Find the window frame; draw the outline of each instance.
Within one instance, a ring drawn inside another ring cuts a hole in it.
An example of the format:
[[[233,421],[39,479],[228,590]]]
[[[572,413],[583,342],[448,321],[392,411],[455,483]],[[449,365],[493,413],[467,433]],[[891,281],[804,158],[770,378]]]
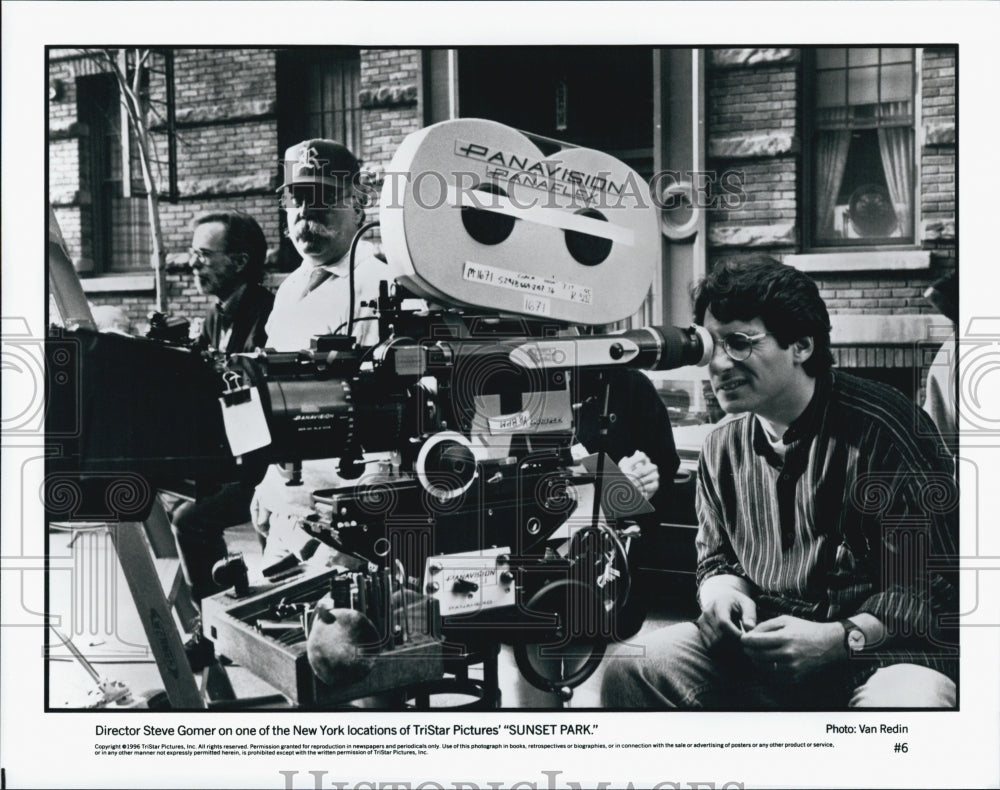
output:
[[[121,89],[111,71],[95,56],[85,54],[79,57],[91,67],[81,69],[76,78],[77,117],[86,127],[87,164],[81,163],[79,176],[87,182],[89,219],[80,230],[89,236],[91,269],[79,272],[88,291],[127,290],[146,290],[153,287],[149,264],[152,243],[148,217],[147,194],[142,179],[136,145],[135,131],[121,102]],[[144,63],[139,97],[145,108],[160,104],[159,121],[150,119],[149,128],[154,140],[152,165],[155,169],[160,200],[176,204],[179,199],[176,141],[176,104],[172,48],[151,48],[149,61]],[[141,253],[130,266],[115,265],[114,252],[124,233],[130,238],[130,246]],[[130,50],[120,49],[113,53],[117,63],[131,81],[135,70],[134,55]],[[151,83],[153,73],[163,80],[163,98],[154,97]],[[115,223],[116,213],[127,204],[132,218],[128,223]],[[159,158],[155,135],[163,135],[167,159]],[[116,196],[104,198],[105,183],[117,183]],[[114,144],[107,144],[104,138],[114,138]],[[94,102],[107,105],[101,110]],[[118,178],[111,177],[118,171]]]
[[[884,251],[920,249],[921,205],[922,186],[920,161],[922,148],[922,47],[912,46],[913,53],[912,124],[914,139],[914,152],[912,166],[913,193],[912,198],[912,239],[874,242],[864,239],[851,240],[845,239],[837,243],[816,239],[814,212],[816,197],[814,193],[815,181],[814,138],[819,128],[816,117],[817,70],[816,65],[816,52],[820,47],[804,49],[801,60],[802,78],[802,105],[804,109],[800,117],[800,133],[803,143],[800,156],[801,190],[799,203],[803,234],[800,246],[803,253],[834,254],[843,255],[855,252],[866,253]],[[876,123],[862,128],[877,128]],[[855,49],[860,47],[844,47],[844,49]]]
[[[122,172],[130,147],[122,141],[133,134],[120,110],[120,89],[111,72],[84,75],[78,78],[77,96],[85,96],[91,103],[85,114],[89,131],[87,143],[89,147],[86,176],[90,200],[89,204],[90,216],[89,225],[92,271],[80,273],[89,277],[129,277],[145,273],[149,267],[149,250],[143,260],[126,267],[114,265],[115,244],[123,232],[140,241],[143,236],[142,229],[136,234],[136,224],[115,224],[116,210],[134,201],[142,201],[141,214],[145,215],[145,196],[135,194],[124,188],[128,174]],[[144,218],[141,225],[148,237],[148,221]],[[102,114],[107,116],[100,124],[93,123]],[[115,195],[105,195],[110,186]],[[121,126],[124,121],[126,125],[124,133]],[[103,110],[97,103],[105,104]]]
[[[357,69],[357,89],[361,88],[361,49],[356,47],[301,47],[279,50],[277,54],[276,75],[276,88],[279,106],[279,146],[283,149],[310,137],[322,137],[323,133],[310,124],[305,110],[297,106],[304,96],[305,88],[301,83],[297,68],[349,63]],[[364,160],[364,135],[362,125],[362,108],[356,89],[353,96],[347,96],[341,84],[342,98],[347,100],[344,107],[323,110],[322,114],[341,113],[345,127],[350,127],[357,140],[337,139],[348,147],[360,160]],[[298,109],[294,116],[289,111],[289,102]],[[344,76],[342,71],[340,77],[343,82]]]

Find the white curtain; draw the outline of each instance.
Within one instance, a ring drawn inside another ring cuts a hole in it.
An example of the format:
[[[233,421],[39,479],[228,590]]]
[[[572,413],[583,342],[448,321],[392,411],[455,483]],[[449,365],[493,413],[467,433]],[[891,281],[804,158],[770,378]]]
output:
[[[912,235],[913,199],[913,185],[912,170],[914,151],[914,129],[903,127],[878,128],[878,138],[881,158],[890,196],[897,214],[897,220],[903,236]]]
[[[843,178],[851,136],[850,130],[826,130],[819,133],[816,147],[817,164],[816,171],[817,177],[816,194],[818,199],[817,214],[819,236],[832,236],[835,230],[833,226],[834,210]]]

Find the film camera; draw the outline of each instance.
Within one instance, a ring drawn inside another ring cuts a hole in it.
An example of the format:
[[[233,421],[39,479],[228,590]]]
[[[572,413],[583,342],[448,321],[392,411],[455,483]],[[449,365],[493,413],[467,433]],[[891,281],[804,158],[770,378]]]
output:
[[[607,642],[624,636],[621,617],[630,595],[629,546],[641,538],[627,518],[643,511],[644,499],[599,451],[582,462],[572,456],[576,404],[585,386],[605,395],[616,368],[666,369],[708,362],[713,341],[701,328],[653,327],[613,334],[583,335],[571,328],[620,322],[638,310],[649,288],[659,246],[659,219],[643,180],[622,162],[594,150],[570,147],[546,155],[528,136],[494,122],[467,119],[432,125],[406,138],[389,166],[378,212],[389,272],[376,305],[380,341],[375,347],[359,348],[350,335],[315,337],[310,348],[288,354],[265,351],[210,360],[189,347],[78,331],[84,430],[64,446],[52,466],[78,481],[84,502],[102,498],[102,473],[136,471],[160,488],[176,477],[253,478],[268,464],[337,458],[342,485],[310,492],[314,511],[298,525],[313,539],[343,553],[345,568],[278,571],[267,585],[205,601],[206,631],[222,651],[258,672],[301,705],[325,705],[422,683],[435,685],[457,657],[464,662],[491,655],[499,642],[513,643],[519,667],[529,681],[549,691],[573,687],[595,670]],[[592,505],[582,512],[580,491],[593,487]],[[108,394],[108,381],[129,381],[131,387]],[[426,300],[415,310],[407,296]],[[76,405],[53,403],[51,413]]]

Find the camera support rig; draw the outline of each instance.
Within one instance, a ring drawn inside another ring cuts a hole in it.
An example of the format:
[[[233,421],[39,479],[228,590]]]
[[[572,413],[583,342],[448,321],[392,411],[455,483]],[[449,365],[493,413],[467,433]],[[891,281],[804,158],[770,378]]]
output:
[[[639,537],[637,529],[601,523],[597,507],[605,476],[579,469],[569,453],[575,430],[572,403],[581,399],[579,374],[596,371],[606,420],[608,383],[600,371],[623,367],[669,368],[706,362],[712,341],[701,328],[654,327],[608,336],[557,335],[550,322],[482,314],[465,308],[408,312],[383,303],[379,322],[393,331],[374,348],[358,349],[349,338],[315,338],[310,352],[286,355],[262,353],[230,357],[229,366],[258,390],[271,435],[270,458],[290,461],[331,456],[339,448],[341,478],[363,468],[363,454],[388,453],[375,473],[337,487],[312,492],[315,514],[299,523],[310,536],[363,563],[377,579],[389,573],[388,598],[415,596],[433,608],[434,631],[447,644],[465,646],[461,653],[479,655],[501,642],[513,643],[522,674],[538,687],[560,692],[585,680],[598,665],[606,643],[621,637],[616,620],[628,602],[630,582],[627,545]],[[596,485],[594,512],[577,515],[577,485]],[[389,621],[355,601],[378,625],[379,643],[394,639]],[[365,571],[351,581],[358,599],[370,582]],[[632,498],[645,502],[633,487]]]
[[[571,326],[602,326],[636,313],[648,289],[659,243],[659,220],[645,184],[630,168],[600,152],[570,147],[547,157],[522,133],[488,121],[466,119],[429,126],[406,139],[389,166],[379,213],[394,291],[384,282],[377,307],[380,343],[360,349],[350,336],[319,336],[306,351],[233,355],[225,361],[149,340],[98,335],[84,327],[67,333],[79,342],[82,431],[65,442],[52,468],[79,484],[81,508],[107,498],[106,472],[135,472],[159,488],[173,478],[206,472],[224,480],[259,475],[267,463],[337,458],[343,485],[311,492],[315,512],[299,524],[311,537],[341,551],[354,567],[273,579],[264,588],[250,586],[240,598],[224,592],[205,603],[206,633],[230,656],[252,667],[262,654],[273,656],[257,669],[299,705],[320,705],[438,680],[450,654],[494,666],[497,643],[512,641],[522,674],[541,689],[560,691],[584,681],[598,664],[629,595],[628,547],[638,532],[599,520],[606,466],[602,447],[593,472],[580,469],[570,454],[582,378],[592,375],[605,406],[602,435],[607,433],[608,371],[626,367],[664,369],[708,362],[713,342],[702,328],[651,327],[608,335],[580,335]],[[223,409],[254,404],[265,428],[252,444],[226,424]],[[419,194],[420,173],[444,174],[443,202],[430,208]],[[579,486],[596,486],[592,513],[576,515]],[[134,382],[127,398],[101,399],[116,376]],[[432,308],[404,309],[404,295],[426,298]],[[363,474],[372,454],[383,454],[376,474]],[[50,416],[80,404],[50,403]]]

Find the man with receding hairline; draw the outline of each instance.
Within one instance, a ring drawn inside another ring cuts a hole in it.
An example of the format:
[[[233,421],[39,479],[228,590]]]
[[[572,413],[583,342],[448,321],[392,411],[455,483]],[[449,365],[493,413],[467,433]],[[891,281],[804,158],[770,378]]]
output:
[[[221,210],[208,212],[195,217],[189,260],[199,292],[216,297],[217,301],[208,312],[203,322],[200,339],[204,346],[229,353],[248,352],[266,345],[265,325],[274,303],[274,296],[261,285],[267,251],[266,239],[258,223],[249,215],[238,211]]]
[[[265,325],[274,301],[273,295],[261,285],[267,250],[266,239],[258,223],[249,215],[240,211],[218,210],[202,214],[194,219],[189,261],[199,292],[216,297],[203,322],[199,340],[203,347],[227,353],[248,352],[266,345]],[[195,601],[221,590],[212,578],[212,566],[228,554],[223,530],[249,521],[253,486],[244,481],[224,483],[209,489],[207,481],[199,481],[201,488],[197,501],[184,503],[172,513],[172,521],[184,570]]]

